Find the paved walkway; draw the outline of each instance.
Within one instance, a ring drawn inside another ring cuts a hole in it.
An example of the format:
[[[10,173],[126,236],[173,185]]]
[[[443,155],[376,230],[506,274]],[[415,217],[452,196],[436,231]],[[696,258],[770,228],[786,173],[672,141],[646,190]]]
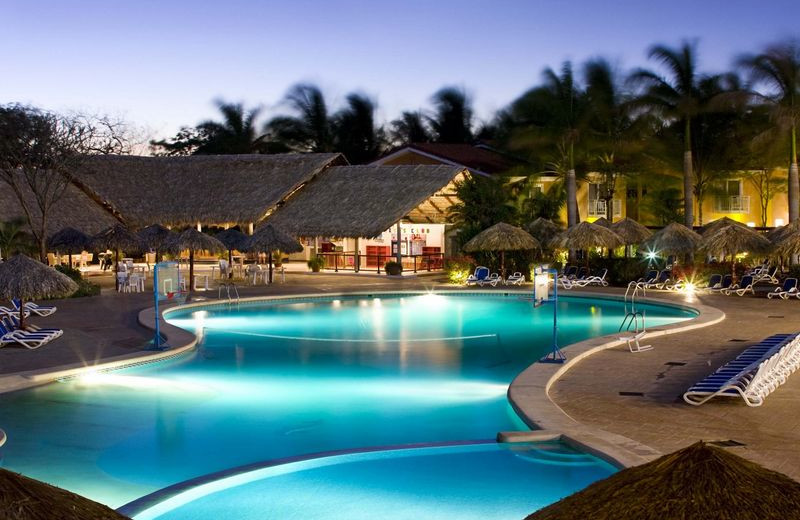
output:
[[[770,301],[765,298],[707,295],[698,297],[705,304],[719,308],[726,313],[726,319],[717,325],[646,341],[656,347],[651,351],[632,355],[625,347],[614,348],[593,355],[577,364],[552,386],[550,394],[555,403],[578,422],[630,438],[664,453],[676,450],[700,439],[715,441],[734,441],[744,445],[731,448],[733,452],[800,480],[800,374],[790,377],[786,384],[770,395],[762,407],[750,408],[740,399],[715,399],[699,407],[686,404],[680,396],[688,387],[734,357],[750,344],[774,333],[800,331],[800,301]],[[684,297],[651,291],[648,295],[685,302]]]

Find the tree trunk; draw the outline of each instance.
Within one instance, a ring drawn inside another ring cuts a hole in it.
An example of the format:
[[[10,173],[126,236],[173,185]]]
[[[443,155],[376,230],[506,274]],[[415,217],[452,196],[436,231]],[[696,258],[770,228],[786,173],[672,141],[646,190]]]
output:
[[[694,224],[693,184],[692,153],[690,149],[684,152],[683,164],[684,176],[684,209],[685,225],[691,229]]]
[[[798,176],[798,164],[796,158],[790,165],[789,170],[788,183],[789,181],[788,192],[788,210],[789,222],[797,221],[800,216],[800,201],[798,200],[800,197],[800,180]]]
[[[694,180],[692,161],[691,134],[691,120],[688,116],[685,120],[684,151],[683,163],[684,187],[684,209],[685,225],[691,229],[694,224],[693,190]]]
[[[703,226],[703,203],[704,197],[697,196],[697,200],[698,220],[698,224],[699,226]]]
[[[641,201],[643,197],[643,190],[641,180],[641,175],[638,175],[636,180],[637,186],[635,207],[636,221],[641,223],[640,207]]]
[[[567,202],[567,213],[568,227],[570,228],[577,224],[579,216],[578,212],[576,195],[577,189],[576,173],[574,168],[570,168],[567,173],[566,182]]]
[[[189,284],[187,288],[187,293],[190,293],[193,289],[194,285],[193,280],[194,282],[194,250],[190,248],[189,257]]]
[[[504,255],[504,251],[502,250],[500,251],[501,257],[501,276],[504,280],[505,278],[505,272]]]

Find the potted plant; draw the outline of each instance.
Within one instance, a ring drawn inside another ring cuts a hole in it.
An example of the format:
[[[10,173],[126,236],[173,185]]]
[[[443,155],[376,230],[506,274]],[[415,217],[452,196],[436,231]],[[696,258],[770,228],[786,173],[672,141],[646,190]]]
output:
[[[319,256],[315,256],[308,260],[307,263],[308,267],[310,268],[312,272],[319,272],[324,265],[325,261],[323,257]]]
[[[400,275],[403,269],[401,263],[394,261],[389,261],[385,263],[384,268],[388,275]]]

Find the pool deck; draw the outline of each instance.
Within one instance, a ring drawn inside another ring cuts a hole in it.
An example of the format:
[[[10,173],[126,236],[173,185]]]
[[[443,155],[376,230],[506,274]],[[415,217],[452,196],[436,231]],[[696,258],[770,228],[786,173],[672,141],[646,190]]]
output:
[[[749,408],[739,399],[716,399],[698,408],[685,404],[679,397],[686,388],[741,352],[747,345],[774,333],[800,331],[800,302],[748,297],[700,296],[688,303],[685,296],[655,291],[647,294],[658,299],[691,306],[706,305],[706,327],[669,335],[659,335],[645,341],[655,347],[652,351],[632,354],[624,346],[598,349],[606,340],[588,340],[567,349],[567,356],[577,358],[577,351],[588,353],[583,359],[571,364],[566,372],[553,377],[560,368],[552,365],[542,372],[538,363],[521,374],[511,387],[510,396],[518,411],[545,429],[567,434],[576,444],[609,453],[622,465],[633,465],[700,440],[732,440],[745,445],[729,448],[734,452],[800,480],[800,415],[796,414],[800,400],[800,376],[793,376],[759,408]],[[35,351],[8,346],[0,349],[0,392],[19,388],[20,375],[51,371],[64,366],[85,366],[111,359],[127,359],[141,355],[153,333],[139,323],[141,311],[152,306],[152,294],[115,294],[109,277],[103,277],[103,296],[57,301],[59,311],[51,317],[34,319],[35,323],[64,328],[65,336]],[[240,288],[241,297],[432,289],[454,289],[433,276],[398,278],[291,273],[283,284]],[[622,295],[620,289],[596,289],[584,293]],[[525,378],[536,370],[536,381]],[[216,290],[205,293],[215,298]]]

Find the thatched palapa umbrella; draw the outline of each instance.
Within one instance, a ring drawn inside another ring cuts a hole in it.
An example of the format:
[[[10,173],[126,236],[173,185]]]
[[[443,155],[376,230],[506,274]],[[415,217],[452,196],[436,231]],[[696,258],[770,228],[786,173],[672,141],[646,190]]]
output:
[[[781,473],[769,470],[722,449],[700,442],[642,465],[623,470],[528,516],[526,520],[562,520],[581,518],[597,520],[725,519],[748,520],[761,520],[767,518],[797,518],[800,507],[800,484]]]
[[[661,252],[678,255],[684,254],[691,255],[698,247],[701,240],[701,236],[682,224],[673,222],[663,228],[641,243],[641,247],[646,248],[654,252]]]
[[[612,224],[609,221],[606,217],[600,217],[595,220],[592,223],[599,226],[605,227],[610,229]]]
[[[232,252],[234,249],[242,251],[246,247],[249,236],[242,232],[234,228],[230,228],[217,233],[214,237],[224,244],[228,251],[228,260],[229,266],[232,266]],[[232,272],[230,274],[232,277]]]
[[[551,246],[557,249],[572,250],[588,250],[595,247],[605,248],[610,250],[623,245],[623,241],[615,232],[602,226],[584,221],[579,223],[556,236],[551,242]],[[588,267],[589,259],[587,253],[586,258],[586,263]]]
[[[796,220],[786,225],[775,228],[768,233],[767,238],[773,243],[778,243],[788,236],[794,234],[800,234],[800,220]]]
[[[505,251],[532,250],[541,248],[541,244],[529,233],[521,228],[501,222],[479,233],[463,246],[464,251],[470,252],[479,251],[499,251],[501,256],[501,275],[505,277],[504,257]]]
[[[723,217],[710,222],[701,228],[700,233],[701,236],[706,236],[712,234],[729,225],[734,225],[742,227],[748,227],[744,224],[739,222],[732,219],[728,217]]]
[[[258,229],[253,235],[249,237],[245,245],[243,246],[245,250],[256,253],[267,252],[269,270],[268,277],[269,283],[272,283],[273,275],[272,255],[274,251],[280,251],[288,253],[303,252],[303,246],[294,238],[288,234],[270,224],[266,224],[258,228]]]
[[[213,253],[224,252],[226,248],[222,242],[193,228],[189,228],[184,231],[173,236],[166,245],[166,250],[178,256],[181,251],[189,249],[189,283],[187,291],[191,292],[194,286],[193,280],[194,274],[194,252],[206,250]]]
[[[48,240],[48,248],[53,249],[59,252],[66,252],[68,255],[69,266],[72,267],[72,255],[79,253],[88,248],[91,240],[89,236],[82,232],[72,227],[65,227],[51,236]]]
[[[554,237],[563,231],[562,228],[550,220],[540,217],[523,227],[542,245],[549,244]]]
[[[114,263],[115,287],[119,291],[119,281],[118,272],[119,256],[120,250],[137,251],[141,249],[141,243],[137,235],[130,231],[121,224],[117,224],[99,233],[92,238],[90,245],[96,249],[106,250],[110,249],[114,251],[115,257]]]
[[[0,297],[10,300],[17,297],[20,301],[20,328],[24,327],[24,316],[25,302],[42,298],[58,298],[68,296],[78,289],[77,284],[67,276],[25,255],[17,254],[0,265]]]
[[[621,238],[625,246],[625,256],[628,257],[628,246],[635,245],[640,243],[654,234],[648,228],[632,219],[626,217],[612,224],[609,228],[613,231]]]
[[[711,254],[723,254],[732,256],[732,273],[735,278],[735,273],[736,255],[743,253],[767,253],[772,246],[771,242],[758,233],[745,226],[730,224],[719,229],[715,232],[703,236],[699,248]]]
[[[0,469],[0,509],[2,518],[11,518],[19,520],[41,520],[48,519],[71,520],[129,520],[126,516],[120,514],[107,506],[62,489],[4,469]]]
[[[167,228],[158,224],[153,224],[139,231],[138,236],[143,246],[149,249],[155,250],[156,257],[154,258],[157,264],[160,260],[161,251],[164,251],[168,244],[173,238],[175,234]]]

